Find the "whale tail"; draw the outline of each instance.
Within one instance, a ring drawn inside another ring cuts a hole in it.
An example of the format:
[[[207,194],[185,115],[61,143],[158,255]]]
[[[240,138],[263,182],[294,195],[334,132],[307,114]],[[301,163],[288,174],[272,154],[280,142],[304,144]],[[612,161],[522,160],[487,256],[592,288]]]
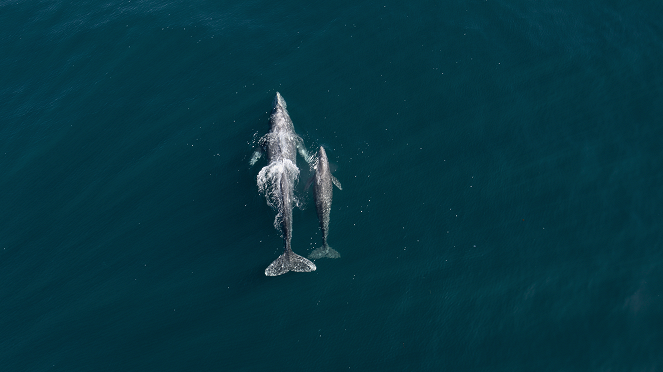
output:
[[[311,272],[316,270],[315,264],[309,260],[291,251],[286,251],[270,264],[265,271],[265,276],[276,276],[281,275],[289,271],[302,272]]]
[[[328,258],[340,258],[340,253],[335,250],[329,246],[328,245],[324,245],[321,247],[317,248],[310,253],[308,257],[311,259]]]

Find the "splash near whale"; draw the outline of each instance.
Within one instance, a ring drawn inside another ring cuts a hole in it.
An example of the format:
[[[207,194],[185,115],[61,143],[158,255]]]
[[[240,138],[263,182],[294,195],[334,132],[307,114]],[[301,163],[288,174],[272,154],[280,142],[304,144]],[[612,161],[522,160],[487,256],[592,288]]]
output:
[[[265,275],[270,276],[281,275],[289,271],[302,272],[309,272],[317,270],[315,264],[309,260],[293,252],[291,247],[292,233],[292,214],[293,204],[298,202],[294,195],[294,188],[299,176],[299,170],[296,164],[296,158],[298,151],[308,163],[310,160],[301,138],[295,133],[293,124],[287,111],[285,100],[277,91],[270,119],[270,131],[260,139],[261,150],[257,151],[251,159],[251,164],[255,163],[263,152],[267,154],[268,164],[262,168],[257,177],[257,183],[260,193],[265,195],[268,205],[277,212],[274,222],[275,228],[281,232],[284,242],[284,252],[265,269]]]

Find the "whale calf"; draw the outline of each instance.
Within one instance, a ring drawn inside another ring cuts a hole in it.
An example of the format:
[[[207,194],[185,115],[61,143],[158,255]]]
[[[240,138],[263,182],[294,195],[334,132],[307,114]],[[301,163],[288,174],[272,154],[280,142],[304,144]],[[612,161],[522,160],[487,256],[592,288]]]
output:
[[[341,184],[330,172],[328,159],[324,148],[320,146],[316,159],[312,167],[315,173],[312,180],[314,187],[314,195],[317,213],[320,225],[320,229],[322,234],[322,246],[311,252],[308,257],[311,259],[316,259],[325,257],[330,258],[339,258],[340,254],[329,246],[327,242],[333,191],[332,184],[337,186],[342,191]]]
[[[268,160],[268,165],[262,168],[257,177],[260,192],[264,194],[269,205],[278,212],[274,223],[276,228],[281,231],[284,242],[284,252],[265,269],[265,276],[275,276],[283,274],[289,271],[302,272],[309,272],[317,270],[315,264],[303,257],[294,253],[291,248],[292,228],[292,209],[295,202],[294,187],[299,176],[299,170],[296,164],[296,156],[298,151],[307,161],[310,161],[302,140],[295,132],[293,124],[287,111],[285,100],[277,91],[270,119],[270,131],[260,139],[261,149],[266,153]],[[259,158],[261,153],[256,152],[251,160],[251,165]]]

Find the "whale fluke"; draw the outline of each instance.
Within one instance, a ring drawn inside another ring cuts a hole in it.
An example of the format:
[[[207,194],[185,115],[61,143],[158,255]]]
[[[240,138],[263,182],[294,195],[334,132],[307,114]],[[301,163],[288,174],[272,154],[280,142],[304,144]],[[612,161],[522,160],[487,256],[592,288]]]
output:
[[[309,260],[289,250],[281,255],[269,265],[265,271],[265,276],[276,276],[289,272],[287,271],[302,272],[311,272],[316,270],[315,264]]]
[[[327,245],[328,246],[323,246],[315,249],[310,253],[308,257],[311,259],[330,258],[340,258],[340,253],[335,250]]]

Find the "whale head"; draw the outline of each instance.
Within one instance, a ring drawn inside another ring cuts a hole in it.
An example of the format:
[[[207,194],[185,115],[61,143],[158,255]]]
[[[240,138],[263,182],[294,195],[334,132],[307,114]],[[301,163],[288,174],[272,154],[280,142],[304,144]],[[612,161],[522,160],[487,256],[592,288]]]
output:
[[[278,91],[276,94],[273,105],[275,109],[276,108],[280,107],[284,109],[287,107],[287,106],[285,101]]]
[[[272,112],[270,119],[271,125],[271,131],[278,132],[282,131],[287,132],[293,132],[294,130],[293,124],[288,114],[286,107],[286,103],[282,96],[277,92],[274,100]]]
[[[318,153],[318,159],[325,163],[328,163],[326,152],[323,146],[320,146]]]

